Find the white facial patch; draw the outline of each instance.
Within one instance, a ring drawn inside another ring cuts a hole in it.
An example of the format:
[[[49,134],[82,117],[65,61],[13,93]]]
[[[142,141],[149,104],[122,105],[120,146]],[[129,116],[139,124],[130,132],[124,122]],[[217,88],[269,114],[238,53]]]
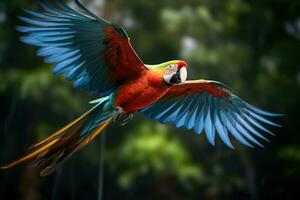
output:
[[[169,66],[165,68],[165,70],[164,74],[166,75],[170,75],[176,73],[176,72],[178,68],[177,64],[173,64],[169,65]]]
[[[178,67],[177,64],[170,64],[170,65],[166,67],[164,71],[164,75],[163,77],[165,82],[170,83],[170,81],[172,77],[177,71]]]
[[[165,82],[170,83],[170,79],[172,78],[173,74],[166,74],[168,75],[164,75],[163,78]]]

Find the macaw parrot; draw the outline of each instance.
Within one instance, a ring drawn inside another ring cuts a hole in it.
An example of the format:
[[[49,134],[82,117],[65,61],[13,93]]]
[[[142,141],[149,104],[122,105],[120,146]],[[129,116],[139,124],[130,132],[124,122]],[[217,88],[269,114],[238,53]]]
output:
[[[53,71],[56,75],[65,74],[66,80],[73,81],[75,87],[83,89],[92,94],[97,94],[100,98],[91,102],[94,106],[81,116],[45,139],[29,147],[29,152],[22,157],[2,167],[3,170],[28,160],[35,158],[37,167],[41,169],[41,176],[50,174],[75,152],[81,149],[93,140],[106,127],[113,121],[123,115],[123,124],[127,123],[135,112],[139,112],[152,119],[157,120],[163,124],[172,123],[177,127],[185,127],[193,130],[198,134],[204,133],[211,144],[215,144],[216,134],[229,148],[234,148],[229,136],[233,137],[246,146],[253,147],[253,144],[263,146],[257,139],[269,140],[258,131],[263,131],[272,134],[265,126],[265,124],[276,126],[280,126],[267,118],[279,116],[279,115],[262,110],[247,103],[232,93],[230,88],[220,82],[208,80],[187,80],[187,63],[182,60],[173,60],[155,65],[145,65],[131,46],[129,37],[123,28],[116,23],[107,21],[95,15],[82,5],[79,1],[75,0],[77,11],[61,1],[57,2],[60,9],[56,8],[46,3],[40,2],[46,13],[30,10],[24,10],[33,17],[19,17],[22,21],[30,25],[18,26],[17,30],[26,34],[20,38],[22,42],[38,47],[37,55],[45,58],[45,63],[55,63]]]

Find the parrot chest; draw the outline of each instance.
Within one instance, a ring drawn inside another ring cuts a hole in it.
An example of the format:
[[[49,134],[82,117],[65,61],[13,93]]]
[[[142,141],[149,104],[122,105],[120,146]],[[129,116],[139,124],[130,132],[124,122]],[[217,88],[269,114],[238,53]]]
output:
[[[164,83],[163,79],[161,74],[156,72],[146,72],[144,75],[134,80],[130,81],[126,83],[117,90],[115,97],[115,106],[120,107],[123,111],[127,113],[134,112],[138,110],[146,107],[156,102],[169,90],[169,86]]]

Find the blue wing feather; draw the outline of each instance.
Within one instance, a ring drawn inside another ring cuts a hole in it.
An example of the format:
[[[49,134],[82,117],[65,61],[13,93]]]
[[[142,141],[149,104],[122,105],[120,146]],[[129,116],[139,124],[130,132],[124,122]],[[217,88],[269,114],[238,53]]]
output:
[[[214,142],[215,134],[215,130],[212,123],[211,114],[211,109],[209,106],[208,109],[205,119],[205,127],[204,125],[205,132],[209,142],[213,145],[215,145],[215,140]]]
[[[61,62],[67,59],[71,59],[69,58],[73,57],[77,55],[80,55],[80,50],[74,50],[72,51],[72,50],[63,54],[55,54],[51,56],[45,58],[45,62],[48,63]]]
[[[180,127],[182,127],[184,125],[189,113],[189,109],[192,104],[192,100],[191,100],[187,98],[186,97],[185,103],[184,101],[185,105],[186,106],[182,107],[182,108],[179,112],[178,116],[176,118],[175,123],[177,128]]]
[[[235,113],[235,117],[241,124],[242,125],[252,133],[256,136],[261,138],[265,140],[265,141],[269,141],[269,140],[257,131],[252,126],[251,127],[247,121],[246,123],[246,120],[242,118],[239,114]]]
[[[198,117],[196,119],[195,125],[196,123],[194,130],[195,128],[195,132],[198,134],[201,134],[204,127],[204,112],[201,111],[205,110],[205,109],[204,105],[201,110],[198,114]]]
[[[19,16],[18,18],[24,22],[28,23],[29,24],[40,26],[47,27],[52,27],[69,26],[73,24],[66,21],[66,23],[60,22],[59,21],[58,19],[57,22],[53,21],[40,20],[28,18],[26,17]]]
[[[188,129],[192,129],[195,125],[196,121],[197,112],[200,107],[198,104],[198,102],[197,102],[199,98],[197,95],[195,98],[194,96],[193,103],[193,108],[192,106],[191,111],[189,115],[189,116],[186,121],[185,124]]]
[[[71,21],[70,19],[66,18],[62,18],[57,16],[51,15],[44,13],[39,12],[29,9],[23,9],[25,12],[33,16],[34,17],[36,17],[40,19],[44,19],[44,20],[57,22],[58,21],[63,22],[67,22]]]
[[[236,130],[234,122],[229,119],[231,118],[228,118],[228,117],[225,113],[221,111],[221,118],[223,125],[225,125],[229,132],[231,132],[234,137],[240,142],[245,145],[249,147],[254,147],[247,141],[246,141],[244,137]]]
[[[248,109],[249,114],[255,118],[260,121],[268,124],[271,125],[279,127],[281,127],[281,125],[275,123],[270,121],[270,120],[265,119],[265,118],[260,116],[249,110]]]
[[[253,111],[258,114],[271,117],[278,117],[283,116],[282,114],[278,114],[265,111],[249,104],[246,104],[248,109],[252,110]]]
[[[202,131],[204,127],[204,117],[207,110],[208,106],[206,102],[206,96],[208,95],[204,94],[203,95],[201,98],[202,102],[201,108],[202,107],[200,111],[200,108],[197,114],[198,115],[197,118],[196,123],[195,130],[197,134],[201,134]]]
[[[110,93],[116,89],[119,83],[109,75],[109,65],[102,57],[107,51],[111,51],[107,45],[107,37],[105,30],[110,27],[115,27],[110,23],[98,17],[89,11],[79,2],[75,0],[75,4],[82,12],[82,13],[75,10],[62,1],[58,1],[59,9],[56,8],[45,2],[39,2],[45,11],[44,13],[27,9],[25,10],[31,17],[18,17],[24,22],[28,24],[24,26],[17,26],[16,29],[26,35],[20,38],[22,42],[39,47],[36,55],[44,57],[46,63],[54,63],[55,66],[53,70],[54,74],[66,74],[66,79],[74,82],[74,86],[85,89],[92,93],[97,93],[104,96]]]
[[[183,104],[179,105],[176,109],[175,107],[174,112],[171,113],[163,119],[162,120],[163,123],[166,124],[164,123],[174,122],[176,120],[177,116],[178,115],[180,110],[184,105],[185,104]]]
[[[264,127],[259,123],[251,117],[249,116],[248,115],[248,114],[243,113],[243,115],[251,124],[260,129],[272,135],[274,135],[273,133]]]
[[[55,15],[59,17],[75,19],[81,19],[85,20],[86,18],[86,16],[82,16],[79,12],[72,14],[74,13],[65,12],[57,9],[49,4],[48,3],[39,1],[39,3],[43,9],[51,14]]]
[[[163,123],[174,123],[176,127],[185,126],[188,130],[193,128],[196,133],[199,134],[204,130],[206,137],[213,146],[215,143],[216,132],[223,142],[230,148],[234,148],[229,137],[229,132],[236,140],[249,147],[253,147],[253,144],[263,147],[263,145],[257,139],[269,140],[256,130],[257,128],[271,134],[272,134],[269,130],[259,123],[260,121],[273,126],[279,126],[275,123],[266,118],[266,116],[272,117],[281,116],[281,115],[270,113],[257,108],[245,102],[234,94],[230,93],[226,96],[216,97],[207,92],[202,92],[179,96],[174,98],[165,98],[139,111],[151,118],[158,120]]]
[[[229,138],[228,133],[226,129],[226,127],[224,127],[221,123],[221,122],[219,118],[220,114],[218,112],[216,119],[215,126],[218,133],[223,142],[228,146],[233,149],[234,149],[234,147],[231,142]]]
[[[259,146],[263,147],[262,146],[262,144],[258,142],[255,138],[248,133],[249,132],[245,130],[233,116],[232,112],[228,112],[228,113],[227,117],[231,119],[232,122],[235,122],[235,125],[234,123],[236,130],[237,128],[238,132],[246,138]]]
[[[170,122],[166,120],[166,118],[174,113],[178,110],[178,105],[180,105],[180,102],[176,102],[172,103],[171,105],[168,105],[172,108],[171,109],[164,113],[160,116],[159,117],[159,121],[161,122],[168,123]],[[150,111],[151,113],[152,108]],[[162,110],[164,109],[162,108],[161,108]],[[176,113],[175,116],[176,118]],[[166,106],[167,108],[167,105]]]

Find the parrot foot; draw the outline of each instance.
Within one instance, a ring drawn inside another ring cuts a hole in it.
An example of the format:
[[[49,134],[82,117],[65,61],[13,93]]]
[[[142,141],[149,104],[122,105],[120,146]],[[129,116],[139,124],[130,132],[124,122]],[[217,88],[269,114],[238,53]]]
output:
[[[114,122],[120,119],[121,119],[121,121],[120,125],[123,126],[127,124],[127,123],[133,119],[133,113],[125,114],[126,113],[122,113],[117,115],[113,118],[113,120]]]

